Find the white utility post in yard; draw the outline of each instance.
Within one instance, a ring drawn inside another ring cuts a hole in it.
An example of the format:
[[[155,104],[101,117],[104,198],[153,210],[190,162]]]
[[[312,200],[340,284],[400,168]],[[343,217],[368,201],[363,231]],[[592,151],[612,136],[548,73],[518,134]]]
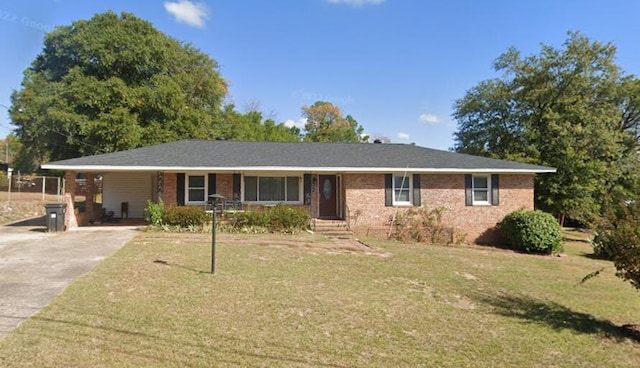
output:
[[[12,168],[8,168],[7,170],[8,182],[8,201],[9,205],[11,201],[11,192],[12,174],[13,170]]]

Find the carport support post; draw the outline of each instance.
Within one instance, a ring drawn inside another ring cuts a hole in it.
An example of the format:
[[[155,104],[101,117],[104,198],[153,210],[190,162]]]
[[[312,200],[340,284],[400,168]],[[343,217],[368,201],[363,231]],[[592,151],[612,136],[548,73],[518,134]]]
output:
[[[86,173],[85,176],[85,210],[87,214],[88,220],[93,220],[94,214],[94,197],[95,193],[94,182],[95,175],[92,173]]]
[[[211,255],[212,253],[211,264],[211,273],[215,275],[216,261],[216,225],[217,215],[216,211],[217,203],[219,199],[225,199],[222,195],[217,194],[213,194],[209,196],[211,204],[213,216],[212,214],[212,248]]]
[[[64,175],[64,193],[63,202],[67,204],[67,209],[65,213],[65,227],[67,230],[77,228],[78,224],[77,219],[75,213],[74,200],[75,202],[76,180],[76,175],[78,174],[74,171],[66,171]]]

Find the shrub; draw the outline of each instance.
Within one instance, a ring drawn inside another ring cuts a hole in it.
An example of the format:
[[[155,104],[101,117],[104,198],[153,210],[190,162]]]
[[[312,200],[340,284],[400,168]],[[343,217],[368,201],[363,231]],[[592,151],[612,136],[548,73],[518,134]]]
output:
[[[640,289],[640,202],[636,202],[628,205],[621,205],[619,214],[609,213],[598,223],[596,230],[596,236],[593,242],[595,254],[602,257],[612,260],[616,268],[616,275],[624,280],[629,281],[636,289]]]
[[[396,218],[391,220],[394,231],[392,232],[391,237],[403,241],[409,241],[426,242],[434,244],[449,244],[459,242],[462,237],[456,235],[454,231],[451,227],[446,227],[442,222],[443,207],[430,210],[426,207],[413,207],[397,215]]]
[[[613,234],[606,234],[604,229],[600,228],[596,228],[596,234],[593,240],[588,240],[593,250],[593,255],[598,258],[606,260],[613,260],[613,254],[611,254],[611,246],[610,242],[612,239],[608,238]],[[606,236],[603,239],[601,233]],[[611,232],[611,229],[607,230]]]
[[[549,214],[538,210],[532,211],[521,210],[510,213],[506,216],[500,225],[500,231],[507,241],[510,246],[517,250],[529,253],[540,253],[547,254],[556,253],[562,250],[562,240],[561,227],[555,218]]]
[[[162,215],[164,211],[164,204],[161,199],[158,203],[147,200],[147,212],[145,220],[152,225],[157,226],[162,224]]]
[[[269,221],[268,215],[266,212],[251,210],[247,211],[234,213],[230,217],[230,224],[234,227],[266,227]]]
[[[310,215],[305,209],[295,208],[280,204],[277,206],[260,211],[250,210],[252,211],[237,212],[230,217],[230,225],[236,229],[257,229],[266,228],[271,231],[280,232],[296,232],[304,230],[309,227]]]
[[[202,226],[209,218],[209,217],[202,207],[178,206],[176,207],[169,207],[164,209],[161,216],[162,224],[172,226],[178,226],[182,228],[187,228],[195,226]]]
[[[265,212],[268,217],[268,227],[275,231],[281,231],[290,232],[304,230],[309,227],[310,215],[306,209],[294,208],[280,204],[265,211]]]
[[[8,180],[9,182],[8,176],[4,171],[0,170],[0,188],[3,188],[8,187]]]

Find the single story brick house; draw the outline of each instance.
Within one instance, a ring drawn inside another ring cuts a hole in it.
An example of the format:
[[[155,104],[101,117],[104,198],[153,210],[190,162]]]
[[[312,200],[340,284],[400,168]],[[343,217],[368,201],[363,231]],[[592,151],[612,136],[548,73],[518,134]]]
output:
[[[143,218],[147,200],[156,201],[161,200],[168,206],[205,206],[208,195],[215,193],[250,206],[261,206],[281,203],[307,208],[314,219],[338,219],[346,221],[355,233],[387,234],[391,217],[413,206],[445,207],[443,218],[454,230],[465,233],[467,241],[488,241],[491,230],[507,214],[518,209],[532,209],[534,201],[534,174],[556,172],[553,168],[432,149],[407,144],[268,142],[183,140],[142,148],[52,162],[42,165],[44,169],[65,170],[67,202],[72,203],[74,177],[82,172],[87,179],[87,215],[75,219],[71,210],[67,225],[85,224],[92,215],[92,185],[95,175],[102,175],[103,208],[119,217]]]

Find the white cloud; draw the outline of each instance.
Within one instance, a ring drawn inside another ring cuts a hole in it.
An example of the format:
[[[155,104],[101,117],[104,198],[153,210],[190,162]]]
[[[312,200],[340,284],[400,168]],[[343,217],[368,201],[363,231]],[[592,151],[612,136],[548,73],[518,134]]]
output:
[[[440,122],[440,118],[434,114],[426,113],[424,113],[419,116],[419,121],[422,123],[430,124],[432,125],[437,124]]]
[[[329,3],[334,4],[346,4],[355,7],[360,7],[366,5],[375,5],[383,3],[386,0],[325,0]]]
[[[208,18],[208,8],[202,3],[195,3],[188,0],[180,0],[176,2],[165,2],[164,5],[165,10],[174,16],[178,22],[183,22],[191,26],[200,28],[204,27],[206,18]]]
[[[284,123],[285,126],[290,128],[295,126],[296,127],[302,130],[303,130],[307,122],[307,118],[302,118],[297,121],[290,119],[286,120]]]
[[[398,139],[403,140],[408,140],[410,137],[410,135],[406,133],[402,132],[398,132],[396,136],[397,136]]]

